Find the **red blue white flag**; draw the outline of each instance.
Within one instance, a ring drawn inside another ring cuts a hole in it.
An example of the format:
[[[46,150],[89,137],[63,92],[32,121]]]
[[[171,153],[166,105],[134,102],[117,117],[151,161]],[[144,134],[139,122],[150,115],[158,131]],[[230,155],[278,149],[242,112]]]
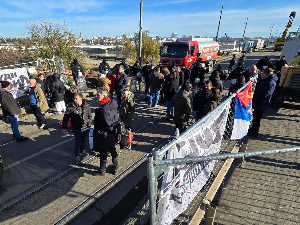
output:
[[[231,140],[240,139],[247,135],[248,130],[252,119],[252,100],[253,96],[252,89],[252,83],[249,83],[249,84],[242,92],[236,93],[235,102],[235,112],[234,123],[232,133]]]

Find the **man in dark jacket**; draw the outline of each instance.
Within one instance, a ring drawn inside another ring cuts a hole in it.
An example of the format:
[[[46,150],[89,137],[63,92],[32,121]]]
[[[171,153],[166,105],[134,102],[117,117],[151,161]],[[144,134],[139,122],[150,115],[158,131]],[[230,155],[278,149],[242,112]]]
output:
[[[185,63],[183,63],[183,67],[182,65],[181,70],[184,74],[184,83],[188,80],[190,80],[190,71],[187,67]]]
[[[188,122],[191,114],[191,104],[190,100],[188,96],[190,93],[191,88],[191,84],[187,82],[183,85],[185,86],[179,90],[173,97],[171,101],[171,107],[174,107],[174,116],[173,118],[175,123],[176,129],[177,127],[180,133],[181,133],[185,131]]]
[[[118,107],[120,106],[122,97],[122,93],[127,87],[128,81],[128,77],[124,72],[124,68],[121,64],[119,67],[119,72],[117,76],[116,77],[114,85],[116,94],[117,95],[117,99]]]
[[[285,61],[285,56],[281,56],[281,59],[279,60],[274,64],[277,71],[281,72],[282,67],[286,65],[287,64],[288,64],[286,60]]]
[[[150,93],[148,106],[151,107],[156,107],[158,103],[159,99],[160,92],[162,85],[164,81],[164,75],[160,72],[160,68],[161,67],[157,66],[154,73],[151,74],[150,78],[151,84],[151,88]],[[152,106],[153,97],[155,94],[155,101],[153,105]]]
[[[147,61],[145,66],[142,69],[142,76],[144,77],[145,83],[145,92],[146,98],[143,100],[148,100],[148,96],[150,92],[149,90],[150,88],[151,83],[150,80],[150,75],[151,75],[153,71],[152,66],[153,65],[148,62],[150,61]]]
[[[166,120],[169,121],[171,117],[172,119],[174,116],[174,107],[171,107],[171,101],[173,97],[177,91],[179,87],[179,80],[177,76],[177,75],[176,71],[175,73],[172,73],[165,77],[165,96],[167,104],[167,113]]]
[[[65,88],[64,84],[60,79],[58,74],[56,73],[54,73],[53,76],[53,81],[51,90],[52,94],[52,99],[54,103],[55,107],[57,111],[57,114],[61,114],[66,111],[66,108],[64,100],[64,96]]]
[[[62,124],[62,133],[65,134],[67,126],[69,119],[71,119],[71,126],[72,126],[75,139],[75,147],[74,151],[75,157],[75,162],[78,166],[79,165],[81,160],[80,156],[88,156],[88,154],[85,150],[86,143],[88,139],[89,134],[89,130],[91,126],[92,122],[92,116],[90,107],[86,104],[86,102],[83,98],[82,94],[78,93],[74,95],[74,102],[70,103],[67,108],[67,110],[64,116]]]
[[[208,71],[208,69],[203,68],[200,62],[197,62],[197,65],[192,68],[191,73],[191,77],[190,75],[191,81],[191,83],[196,86],[196,87],[201,88],[204,81],[205,72],[206,74]],[[196,78],[200,79],[198,83],[196,79]]]
[[[77,84],[79,72],[81,72],[84,77],[84,72],[82,67],[79,63],[77,59],[75,58],[73,62],[72,62],[70,66],[74,80],[76,83],[77,86],[79,84]]]
[[[135,85],[137,86],[138,84],[139,88],[139,92],[141,90],[142,82],[142,78],[141,73],[142,69],[140,65],[139,61],[136,61],[134,65],[131,68],[131,76],[135,78],[136,82],[137,82],[139,83]]]
[[[244,52],[243,52],[241,57],[239,58],[239,62],[242,66],[244,69],[244,65],[246,57],[246,53]]]
[[[102,63],[99,64],[99,66],[100,72],[101,70],[106,71],[110,70],[110,66],[109,65],[106,61],[106,59],[103,59]]]
[[[0,84],[0,99],[3,115],[9,117],[10,122],[14,138],[15,136],[18,143],[29,139],[26,137],[22,137],[19,132],[18,126],[19,124],[18,120],[18,116],[21,112],[21,110],[17,104],[17,103],[13,96],[8,90],[10,90],[11,86],[10,82],[6,81],[1,81]]]
[[[263,115],[263,112],[267,110],[268,109],[271,98],[276,86],[277,76],[273,73],[273,69],[269,68],[266,68],[262,73],[263,78],[261,82],[257,84],[257,86],[254,93],[252,107],[254,111],[253,112],[253,119],[252,126],[249,130],[248,132],[248,136],[253,136],[257,137],[259,131],[261,119]]]
[[[97,91],[97,97],[99,108],[95,112],[94,123],[93,146],[94,150],[99,151],[100,155],[100,169],[95,172],[95,175],[99,175],[104,176],[106,172],[107,156],[107,152],[111,152],[113,167],[114,169],[112,174],[116,174],[119,165],[118,162],[118,155],[115,146],[117,142],[121,140],[121,132],[120,119],[117,108],[117,103],[115,100],[108,98],[109,94],[106,88],[101,87]]]
[[[232,58],[229,62],[228,73],[229,73],[233,70],[234,66],[236,63],[235,55],[234,54]]]
[[[268,57],[269,56],[265,56],[265,57],[259,60],[256,64],[257,68],[261,71],[265,69],[264,67],[275,69],[275,66],[273,65]]]
[[[213,87],[212,82],[209,80],[208,79],[205,83],[205,89],[203,90],[199,90],[195,96],[194,95],[193,104],[193,109],[196,113],[196,121],[197,121],[202,118],[205,114],[205,111],[206,105],[208,101],[212,87]]]

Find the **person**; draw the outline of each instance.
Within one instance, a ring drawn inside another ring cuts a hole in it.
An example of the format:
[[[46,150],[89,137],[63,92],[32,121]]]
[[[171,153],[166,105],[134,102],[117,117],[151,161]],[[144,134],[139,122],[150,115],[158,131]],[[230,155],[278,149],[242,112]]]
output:
[[[37,84],[35,79],[30,79],[29,84],[30,87],[28,91],[25,92],[26,93],[28,92],[29,94],[29,102],[32,109],[32,111],[37,120],[39,128],[42,129],[44,128],[46,124],[46,120],[43,114],[44,113],[49,109],[49,107],[47,101],[39,83],[38,82]],[[21,91],[21,92],[25,93],[22,91]]]
[[[115,88],[114,85],[116,77],[116,75],[112,74],[112,71],[110,70],[109,69],[106,75],[107,78],[111,81],[109,85],[109,90],[111,98],[113,97]]]
[[[186,82],[183,86],[173,97],[171,101],[171,107],[174,107],[174,115],[173,119],[175,123],[176,128],[178,128],[180,134],[181,133],[185,131],[185,130],[191,114],[191,104],[190,100],[188,96],[190,92],[192,85],[188,82]]]
[[[249,130],[247,135],[257,137],[258,135],[259,130],[262,116],[263,116],[264,111],[268,109],[271,98],[276,86],[277,77],[274,73],[273,75],[273,70],[272,68],[268,68],[262,71],[262,73],[263,79],[258,83],[254,93],[253,100],[252,99],[253,117],[252,126]]]
[[[130,76],[130,66],[127,64],[125,60],[122,60],[121,65],[122,65],[124,69],[124,73],[128,76]]]
[[[238,64],[236,68],[232,71],[231,72],[227,78],[227,80],[236,79],[238,78],[238,76],[242,75],[245,71],[243,64],[240,62],[238,62]]]
[[[148,95],[149,96],[150,91],[149,91],[151,83],[150,80],[150,75],[152,74],[153,70],[154,67],[148,62],[150,61],[147,61],[145,66],[142,69],[142,76],[144,77],[145,83],[145,94],[146,96],[144,100],[148,100],[149,99]]]
[[[172,119],[174,116],[174,107],[171,107],[171,101],[173,97],[177,91],[179,87],[179,80],[176,72],[171,73],[173,74],[167,74],[165,77],[165,96],[167,104],[167,111],[166,120],[169,121],[171,117]],[[166,68],[167,70],[167,67],[163,67]]]
[[[79,165],[81,162],[81,156],[86,156],[90,155],[85,151],[85,146],[86,146],[89,135],[89,131],[92,123],[92,118],[91,109],[86,102],[81,93],[76,93],[74,96],[74,101],[68,105],[67,109],[64,115],[62,125],[62,133],[65,134],[66,132],[68,121],[70,120],[75,139],[75,149],[74,147],[75,161],[76,165]]]
[[[21,110],[18,105],[12,94],[8,91],[11,87],[11,85],[9,81],[0,81],[0,100],[1,104],[2,112],[5,117],[9,117],[9,122],[10,120],[11,127],[13,134],[14,137],[16,137],[17,142],[20,142],[28,140],[28,138],[20,135],[19,128],[18,129],[19,123],[19,115],[21,112]]]
[[[127,89],[123,90],[122,101],[119,111],[121,119],[121,121],[125,124],[125,128],[129,130],[131,130],[132,124],[133,114],[135,110],[135,107],[134,94]]]
[[[228,72],[229,73],[233,70],[234,66],[236,63],[236,57],[235,59],[236,55],[233,55],[232,59],[229,61]]]
[[[218,88],[220,91],[221,93],[223,90],[223,84],[220,77],[219,72],[220,71],[215,70],[211,75],[209,78],[209,79],[212,83],[213,87]]]
[[[246,53],[244,52],[243,52],[241,57],[239,58],[239,62],[244,69],[244,65],[246,57]]]
[[[139,84],[136,84],[135,90],[136,89],[137,89],[136,87],[139,86],[138,92],[139,91],[141,91],[142,79],[141,73],[142,69],[138,60],[137,60],[133,66],[131,68],[131,74],[134,78],[135,76],[136,82]]]
[[[106,77],[105,73],[106,72],[102,70],[99,75],[98,79],[98,83],[99,87],[105,87],[109,92],[110,90],[110,88],[111,80]]]
[[[51,74],[46,77],[45,86],[45,94],[49,97],[51,97],[51,91],[53,80],[53,74]],[[53,104],[54,106],[54,101]]]
[[[222,69],[222,68],[221,64],[218,64],[216,68],[211,74],[212,74],[216,72],[218,72],[220,77],[220,80],[226,80],[227,79],[227,75]]]
[[[275,68],[278,72],[281,72],[282,67],[283,67],[287,64],[288,64],[285,58],[285,56],[281,56],[280,60],[279,60],[274,64]]]
[[[66,111],[66,106],[64,100],[64,96],[65,88],[64,83],[60,80],[59,75],[60,74],[54,73],[53,76],[53,81],[51,90],[52,92],[52,99],[54,103],[57,113],[57,114],[61,114]]]
[[[79,72],[81,72],[83,76],[85,75],[82,67],[79,63],[77,59],[75,58],[71,64],[70,66],[72,73],[72,75],[76,84],[77,85],[78,85],[77,81],[78,81]]]
[[[75,81],[72,81],[70,86],[69,89],[66,89],[65,94],[66,104],[68,104],[72,102],[73,102],[73,101],[75,94],[81,93],[80,92],[78,85],[77,87]]]
[[[209,93],[209,97],[208,97],[206,105],[204,110],[203,115],[204,116],[210,112],[218,106],[221,101],[222,98],[221,93],[219,89],[215,87],[212,87],[210,92]]]
[[[245,85],[246,81],[245,83],[245,77],[243,76],[239,76],[236,80],[236,82],[231,84],[233,85],[229,88],[228,95],[229,96],[233,94],[238,90]]]
[[[190,80],[190,71],[187,67],[185,63],[184,62],[181,68],[181,70],[184,74],[184,83],[188,80]]]
[[[251,79],[252,79],[258,75],[257,68],[258,67],[254,64],[252,64],[248,69],[241,74],[240,75],[245,77],[245,82],[247,82]]]
[[[99,175],[104,176],[106,172],[107,157],[107,153],[110,152],[112,157],[113,169],[113,174],[116,174],[119,166],[118,157],[117,151],[115,146],[117,142],[121,140],[121,133],[120,118],[117,109],[117,102],[114,100],[109,98],[109,95],[107,89],[102,87],[97,90],[97,97],[99,108],[95,112],[94,122],[93,145],[94,150],[99,151],[100,155],[100,168],[94,172],[94,175]]]
[[[192,68],[191,73],[191,83],[195,86],[199,88],[201,88],[204,81],[205,72],[206,74],[208,71],[208,69],[204,69],[199,61],[198,63],[197,61],[197,65],[196,66]]]
[[[45,86],[43,81],[44,79],[44,75],[40,73],[39,73],[36,80],[38,84],[39,83],[41,86],[41,88],[45,94]]]
[[[160,72],[160,68],[158,65],[155,69],[155,72],[151,74],[150,78],[151,84],[150,96],[149,97],[148,107],[156,107],[158,103],[159,99],[159,96],[162,85],[164,81],[164,75]],[[153,98],[154,94],[155,96],[154,104],[152,104]]]
[[[119,108],[121,103],[122,95],[123,90],[127,88],[128,80],[128,76],[124,73],[124,69],[123,65],[120,65],[119,68],[119,72],[117,76],[116,77],[114,85],[115,89],[115,90],[117,97],[118,108]]]
[[[102,63],[99,64],[99,67],[100,71],[107,71],[111,69],[109,65],[106,61],[106,59],[104,59],[103,58]]]
[[[213,87],[212,83],[209,79],[205,82],[205,86],[204,90],[199,90],[193,99],[193,109],[196,113],[196,121],[197,121],[202,118],[205,114],[205,109],[208,102],[208,100],[210,96],[212,87]]]
[[[256,64],[257,68],[261,71],[262,71],[266,68],[265,67],[274,69],[275,68],[274,65],[273,65],[268,57],[269,56],[265,56],[259,60]]]

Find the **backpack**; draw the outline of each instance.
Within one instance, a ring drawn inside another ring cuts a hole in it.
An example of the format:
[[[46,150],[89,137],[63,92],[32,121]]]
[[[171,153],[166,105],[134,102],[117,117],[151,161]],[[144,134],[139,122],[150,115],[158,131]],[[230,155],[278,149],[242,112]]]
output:
[[[121,135],[120,148],[123,149],[127,146],[131,145],[133,137],[133,135],[130,131],[125,128],[125,124],[122,122],[120,123],[121,127]]]

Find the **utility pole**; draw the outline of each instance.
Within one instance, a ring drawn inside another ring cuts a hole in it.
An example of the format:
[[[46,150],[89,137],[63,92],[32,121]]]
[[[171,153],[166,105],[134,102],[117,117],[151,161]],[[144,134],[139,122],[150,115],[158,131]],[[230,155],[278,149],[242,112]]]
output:
[[[246,28],[247,27],[248,17],[245,24],[244,33],[243,31],[242,45],[242,52],[243,50],[244,40]]]
[[[139,33],[139,52],[138,57],[140,57],[141,59],[142,55],[142,14],[143,4],[143,0],[141,0],[140,5],[140,18]]]
[[[268,38],[267,45],[268,46],[269,45],[269,41],[271,37],[272,31],[274,24],[273,24],[271,28],[270,26],[270,34]]]
[[[216,37],[216,42],[218,42],[218,38],[220,26],[222,16],[223,6],[222,7],[220,16],[219,23]]]

